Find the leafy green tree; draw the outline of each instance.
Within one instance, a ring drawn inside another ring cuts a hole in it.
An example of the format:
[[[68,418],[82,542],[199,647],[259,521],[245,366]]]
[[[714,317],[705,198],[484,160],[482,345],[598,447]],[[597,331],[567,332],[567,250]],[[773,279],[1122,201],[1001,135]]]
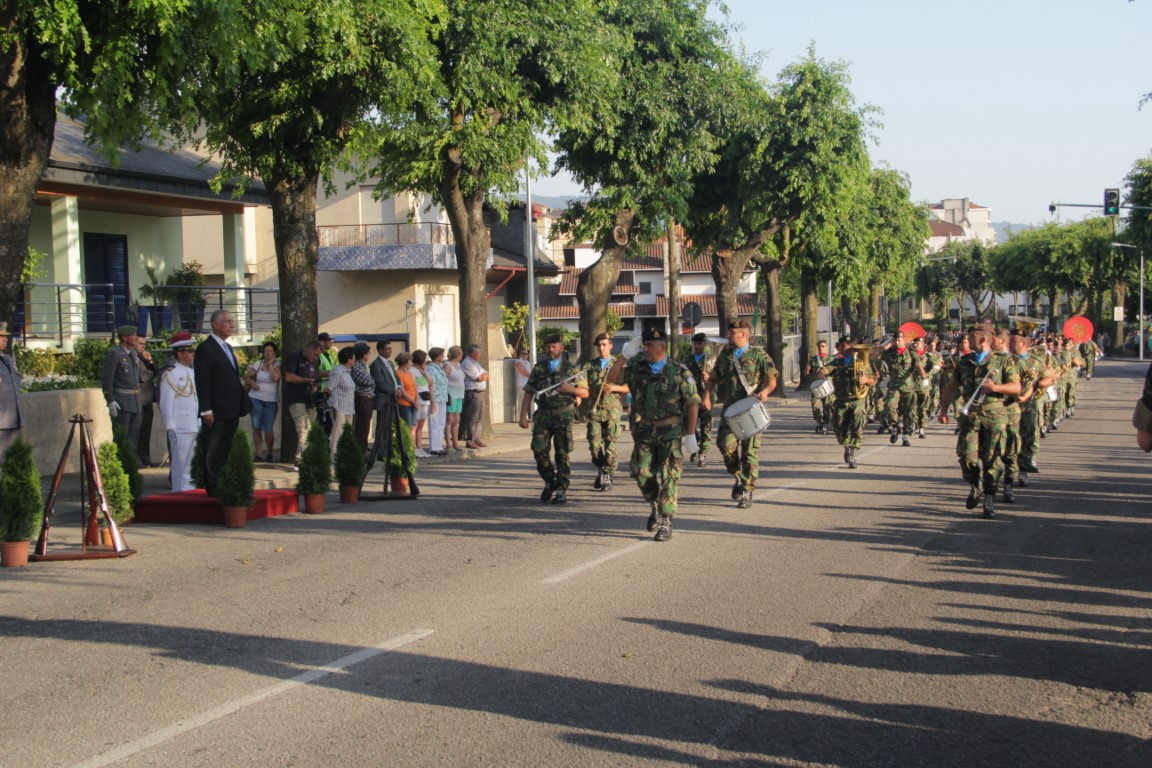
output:
[[[722,27],[707,17],[710,0],[618,0],[605,11],[605,22],[623,36],[618,86],[612,107],[613,130],[606,131],[602,125],[579,124],[559,132],[557,167],[569,170],[590,198],[573,205],[561,220],[556,232],[580,242],[594,242],[603,256],[580,274],[577,288],[582,359],[594,356],[593,339],[608,328],[608,301],[626,255],[639,242],[653,242],[669,232],[669,221],[686,217],[693,175],[713,165],[717,140],[713,133],[717,111],[725,96],[733,62]]]
[[[446,0],[445,25],[434,41],[436,63],[435,100],[417,103],[408,119],[392,123],[377,147],[378,164],[372,169],[381,193],[411,190],[427,193],[446,213],[454,235],[461,303],[461,339],[481,345],[482,362],[489,357],[485,279],[490,240],[482,212],[485,201],[494,190],[493,203],[518,189],[526,160],[546,164],[546,133],[574,127],[611,129],[617,52],[616,31],[605,23],[599,0],[574,0],[561,4],[539,0]]]

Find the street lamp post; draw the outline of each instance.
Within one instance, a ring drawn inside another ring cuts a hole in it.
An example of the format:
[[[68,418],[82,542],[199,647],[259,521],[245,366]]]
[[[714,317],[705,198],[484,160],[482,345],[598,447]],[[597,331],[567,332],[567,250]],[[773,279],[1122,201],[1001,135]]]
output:
[[[1145,310],[1144,301],[1145,266],[1143,250],[1133,245],[1123,243],[1113,242],[1109,244],[1114,247],[1135,249],[1139,252],[1140,262],[1140,293],[1138,327],[1139,353],[1139,359],[1142,363],[1144,359],[1145,346],[1144,319]]]

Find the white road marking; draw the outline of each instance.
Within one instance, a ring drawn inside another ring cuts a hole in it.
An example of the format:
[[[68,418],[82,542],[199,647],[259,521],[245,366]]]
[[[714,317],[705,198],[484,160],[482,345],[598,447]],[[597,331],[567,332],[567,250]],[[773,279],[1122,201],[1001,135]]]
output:
[[[640,542],[602,556],[593,560],[569,569],[541,581],[540,584],[554,584],[559,583],[613,559],[630,553],[640,548],[648,546],[654,542],[649,540]]]
[[[75,765],[71,768],[96,768],[109,765],[122,759],[170,740],[247,707],[254,705],[300,686],[308,684],[384,653],[392,651],[430,635],[435,630],[427,629],[417,629],[338,659],[326,665],[312,669],[295,677],[220,706],[151,733]]]

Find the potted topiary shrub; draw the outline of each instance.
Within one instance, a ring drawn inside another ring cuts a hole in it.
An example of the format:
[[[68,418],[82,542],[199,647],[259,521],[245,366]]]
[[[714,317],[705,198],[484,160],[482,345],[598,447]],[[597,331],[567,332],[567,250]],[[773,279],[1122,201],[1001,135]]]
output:
[[[196,334],[200,333],[204,310],[206,306],[205,293],[200,289],[207,284],[200,262],[192,261],[182,264],[171,272],[166,279],[170,289],[179,319],[181,329]]]
[[[403,456],[406,462],[401,459],[401,441],[398,441],[394,435],[390,446],[387,470],[391,492],[407,494],[409,491],[408,478],[409,470],[413,475],[416,470],[415,448],[410,430],[402,425],[399,431],[403,445]]]
[[[8,448],[0,465],[0,565],[8,567],[27,565],[30,541],[40,528],[43,505],[39,474],[35,465],[32,446],[19,436]]]
[[[130,503],[134,504],[143,494],[143,478],[140,472],[139,462],[134,449],[128,438],[126,429],[120,425],[113,425],[113,443],[118,455],[119,465],[126,477],[130,494]],[[130,513],[125,520],[115,519],[118,525],[132,518]]]
[[[168,303],[171,299],[171,289],[161,287],[161,282],[153,265],[145,265],[145,271],[149,280],[139,288],[138,293],[140,301],[137,308],[137,317],[138,331],[143,335],[147,335],[150,319],[152,335],[159,335],[162,330],[172,326],[172,310]],[[144,305],[145,300],[151,301],[151,305]]]
[[[255,481],[253,451],[247,435],[241,433],[234,437],[226,462],[220,473],[216,491],[216,496],[224,510],[224,522],[226,527],[235,528],[245,527],[248,513],[254,503]]]
[[[304,496],[304,512],[314,514],[324,512],[324,495],[328,492],[332,479],[328,440],[323,428],[318,421],[313,421],[302,453],[298,472],[297,491]]]
[[[345,424],[338,439],[335,457],[335,472],[340,491],[340,497],[341,503],[354,503],[358,501],[360,490],[367,470],[364,456],[351,424]]]
[[[118,526],[125,524],[134,516],[134,498],[131,490],[130,479],[121,462],[120,454],[117,443],[102,443],[97,450],[97,465],[99,469],[110,514]],[[100,520],[100,529],[102,539],[100,543],[111,546],[111,536],[103,520]],[[99,543],[95,541],[88,541],[89,544]],[[93,525],[92,532],[97,529]]]

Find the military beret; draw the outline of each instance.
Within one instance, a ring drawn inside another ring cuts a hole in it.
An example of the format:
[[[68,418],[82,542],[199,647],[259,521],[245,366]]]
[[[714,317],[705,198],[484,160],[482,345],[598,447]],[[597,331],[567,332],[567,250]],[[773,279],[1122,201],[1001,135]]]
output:
[[[701,332],[702,333],[696,333],[692,338],[692,342],[697,343],[702,342],[706,342],[708,338],[706,334]]]
[[[122,338],[133,335],[139,335],[137,326],[126,324],[117,328],[117,333],[118,337]]]
[[[729,322],[728,326],[728,330],[740,329],[751,330],[753,325],[747,320],[743,319],[740,319]]]
[[[850,344],[854,343],[854,338],[850,335],[846,335],[841,337],[837,342],[837,344]]]
[[[667,342],[667,336],[661,328],[649,328],[644,330],[642,337],[642,341],[647,342],[660,341]]]
[[[192,334],[186,331],[180,331],[174,334],[173,334],[170,340],[170,346],[173,350],[191,346],[195,343]]]
[[[559,343],[563,343],[563,335],[556,333],[558,334],[551,334],[545,338],[544,343],[546,344]]]

